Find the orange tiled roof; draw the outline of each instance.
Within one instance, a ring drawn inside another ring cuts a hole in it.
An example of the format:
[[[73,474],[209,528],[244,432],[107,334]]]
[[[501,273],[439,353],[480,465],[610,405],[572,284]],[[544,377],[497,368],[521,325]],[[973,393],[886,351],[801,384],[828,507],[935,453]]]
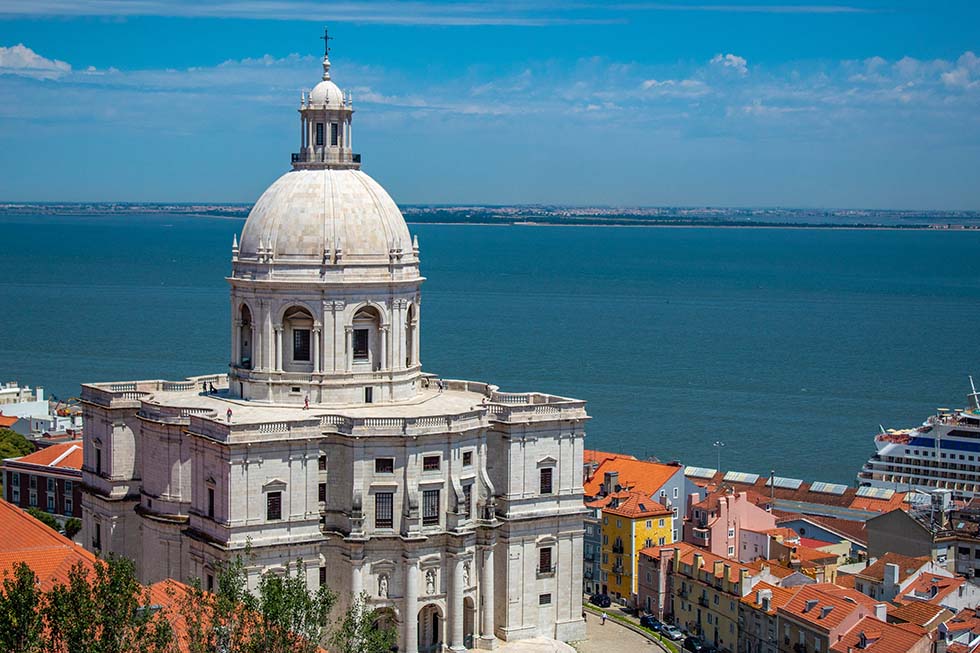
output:
[[[922,601],[912,601],[902,605],[891,607],[888,612],[889,619],[914,624],[932,630],[938,627],[938,625],[953,615],[943,607]]]
[[[735,559],[723,557],[687,543],[679,542],[668,548],[677,549],[677,557],[681,563],[692,566],[694,565],[695,555],[700,554],[703,563],[700,569],[714,575],[714,563],[719,562],[729,565],[730,572],[729,577],[729,582],[737,582],[740,577],[740,570],[745,569],[752,575],[760,574],[761,568],[759,562],[743,563]]]
[[[8,428],[12,426],[19,418],[16,416],[9,416],[0,414],[0,428]]]
[[[678,466],[618,457],[603,460],[591,478],[584,483],[584,494],[588,497],[594,497],[600,494],[605,472],[618,472],[619,476],[618,482],[621,487],[644,494],[648,497],[653,497],[671,477],[684,468]]]
[[[913,632],[907,629],[879,621],[873,617],[865,616],[840,639],[830,647],[830,651],[837,653],[846,653],[859,650],[874,653],[906,653],[928,636],[923,632]]]
[[[767,614],[774,614],[777,609],[787,604],[792,598],[797,590],[797,588],[788,588],[780,587],[763,581],[756,584],[748,594],[740,599],[741,602],[758,610],[762,609],[761,603],[756,603],[760,590],[768,590],[773,594],[770,603],[770,608]]]
[[[856,610],[863,608],[867,611],[873,611],[875,603],[858,592],[826,583],[801,586],[799,590],[787,604],[779,609],[779,613],[805,623],[812,628],[828,632],[839,626],[846,617]]]
[[[615,453],[586,449],[583,453],[583,464],[593,464],[598,465],[608,459],[624,458],[625,459],[635,460],[635,457],[631,455]]]
[[[604,513],[632,519],[650,517],[658,517],[672,515],[672,511],[648,496],[637,492],[618,492],[589,503],[588,506],[601,508]],[[618,505],[613,507],[614,502]]]
[[[17,462],[41,466],[52,467],[63,469],[81,470],[83,462],[83,454],[81,442],[73,441],[53,445],[15,459]]]
[[[805,520],[839,535],[844,539],[848,539],[859,543],[863,545],[867,544],[867,535],[865,522],[809,515],[803,515],[795,513],[782,513],[777,521],[777,525],[789,521]]]
[[[931,557],[912,557],[890,552],[882,555],[876,562],[857,573],[857,576],[871,580],[880,582],[884,580],[884,572],[886,564],[896,564],[899,568],[899,582],[903,582],[920,569],[931,561]]]
[[[0,530],[4,535],[0,540],[0,577],[13,571],[14,566],[20,562],[25,562],[34,570],[44,591],[51,589],[55,584],[67,582],[69,569],[79,562],[90,570],[94,568],[94,555],[59,534],[10,503],[0,500]]]
[[[929,574],[923,574],[911,582],[903,594],[896,598],[894,602],[928,602],[938,604],[946,597],[957,589],[967,581],[960,577],[946,577]]]

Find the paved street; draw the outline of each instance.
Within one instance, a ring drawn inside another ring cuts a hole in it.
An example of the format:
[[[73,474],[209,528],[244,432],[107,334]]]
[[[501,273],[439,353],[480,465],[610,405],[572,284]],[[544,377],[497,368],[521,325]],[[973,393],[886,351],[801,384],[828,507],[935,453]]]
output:
[[[587,619],[587,627],[588,641],[573,644],[579,653],[614,653],[624,651],[634,651],[639,650],[650,653],[659,653],[663,650],[659,646],[636,633],[610,619],[606,621],[605,625],[600,625],[600,616],[589,613]]]

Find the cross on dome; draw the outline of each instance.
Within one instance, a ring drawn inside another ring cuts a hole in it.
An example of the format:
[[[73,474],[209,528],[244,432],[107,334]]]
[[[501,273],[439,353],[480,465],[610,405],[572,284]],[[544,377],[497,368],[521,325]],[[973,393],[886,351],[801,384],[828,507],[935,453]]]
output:
[[[324,44],[323,73],[322,80],[329,80],[330,78],[329,70],[330,66],[329,55],[329,40],[334,40],[334,37],[329,37],[328,30],[325,26],[323,36],[319,39],[324,40]]]

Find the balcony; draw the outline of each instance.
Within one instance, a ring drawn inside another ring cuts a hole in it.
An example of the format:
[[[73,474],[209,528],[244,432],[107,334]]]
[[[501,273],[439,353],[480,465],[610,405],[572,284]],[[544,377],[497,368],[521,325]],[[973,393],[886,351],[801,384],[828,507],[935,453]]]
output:
[[[617,554],[623,554],[624,552],[624,547],[622,543],[618,543],[620,544],[614,544],[612,547],[612,553]]]
[[[322,163],[341,164],[348,164],[352,167],[361,164],[361,155],[338,149],[330,148],[326,148],[321,146],[309,152],[309,150],[291,154],[291,162],[295,165],[302,167],[306,164],[317,164]]]
[[[705,596],[702,596],[698,597],[698,604],[703,607],[709,607],[710,603],[707,597]]]
[[[621,575],[624,573],[624,568],[622,564],[620,563],[616,563],[618,564],[614,564],[612,568],[612,572],[616,574]]]

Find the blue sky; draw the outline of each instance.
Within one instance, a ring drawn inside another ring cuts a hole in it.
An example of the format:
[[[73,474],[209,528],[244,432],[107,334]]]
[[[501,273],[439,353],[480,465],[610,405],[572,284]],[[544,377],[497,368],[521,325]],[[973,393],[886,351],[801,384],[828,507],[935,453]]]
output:
[[[980,209],[980,2],[714,2],[368,2],[128,0],[0,0],[0,200],[252,201],[286,168],[299,136],[297,108],[300,92],[319,81],[322,27],[331,26],[333,78],[355,98],[354,142],[367,170],[401,203],[523,203]]]

